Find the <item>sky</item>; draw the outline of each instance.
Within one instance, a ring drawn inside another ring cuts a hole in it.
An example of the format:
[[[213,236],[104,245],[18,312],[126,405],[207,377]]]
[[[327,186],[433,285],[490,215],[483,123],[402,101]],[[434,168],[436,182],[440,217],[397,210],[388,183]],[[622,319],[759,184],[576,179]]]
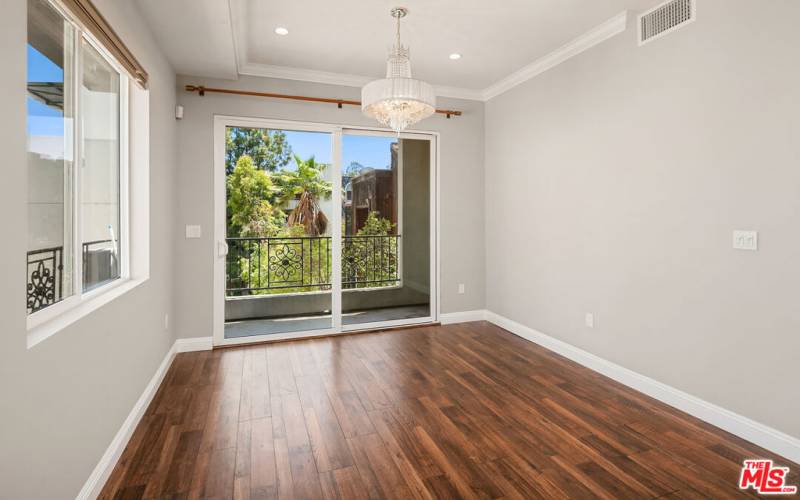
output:
[[[61,111],[47,106],[28,95],[27,99],[28,119],[28,134],[33,135],[62,136],[64,132],[63,116]],[[27,56],[28,61],[27,70],[27,81],[32,82],[63,82],[63,70],[30,45],[28,45]]]
[[[396,142],[396,138],[371,136],[351,135],[344,134],[342,142],[342,168],[346,168],[351,162],[357,162],[366,167],[371,167],[377,169],[388,169],[391,163],[390,144]],[[305,159],[313,155],[317,161],[331,164],[331,135],[326,133],[310,132],[284,131],[294,153]]]
[[[353,162],[357,162],[364,166],[379,169],[389,169],[391,160],[389,145],[397,140],[391,137],[364,136],[344,134],[343,138],[342,151],[343,157],[342,166],[343,170]],[[29,96],[27,100],[28,114],[28,135],[61,136],[65,132],[61,111],[47,106]],[[304,159],[314,156],[318,162],[331,164],[331,134],[314,132],[285,131],[288,140],[294,152]],[[28,45],[28,68],[27,81],[32,82],[63,82],[63,70],[33,47]],[[295,162],[291,162],[287,167],[292,168]]]

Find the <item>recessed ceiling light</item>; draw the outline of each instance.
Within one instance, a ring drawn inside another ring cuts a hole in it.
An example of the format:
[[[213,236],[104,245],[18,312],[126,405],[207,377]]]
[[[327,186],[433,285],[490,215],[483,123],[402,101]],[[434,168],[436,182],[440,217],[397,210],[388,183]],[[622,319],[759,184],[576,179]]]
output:
[[[460,53],[453,53],[449,55],[449,59],[454,60],[458,60],[462,57]]]
[[[288,35],[289,31],[287,28],[283,27],[276,27],[274,31],[277,34],[282,36],[287,35]]]

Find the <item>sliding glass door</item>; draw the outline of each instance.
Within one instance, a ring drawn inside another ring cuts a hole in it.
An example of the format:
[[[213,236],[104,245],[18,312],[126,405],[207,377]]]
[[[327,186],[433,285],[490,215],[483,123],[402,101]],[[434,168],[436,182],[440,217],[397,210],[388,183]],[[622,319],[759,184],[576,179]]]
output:
[[[344,331],[435,321],[435,173],[434,136],[419,134],[390,134],[378,131],[353,130],[327,125],[218,117],[215,121],[215,229],[216,245],[214,323],[216,345],[340,333]]]
[[[342,140],[342,181],[344,192],[342,199],[342,326],[346,329],[395,324],[431,317],[431,224],[431,140],[415,139],[389,134],[351,130],[344,133]]]
[[[331,285],[333,190],[333,142],[331,133],[283,128],[261,128],[249,126],[226,126],[225,131],[225,215],[227,255],[225,261],[225,339],[231,339],[267,335],[330,330],[333,326]]]

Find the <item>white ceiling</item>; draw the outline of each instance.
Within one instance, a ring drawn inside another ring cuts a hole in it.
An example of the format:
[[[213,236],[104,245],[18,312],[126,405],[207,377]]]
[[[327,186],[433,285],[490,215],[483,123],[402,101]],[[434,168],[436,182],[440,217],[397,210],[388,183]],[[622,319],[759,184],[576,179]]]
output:
[[[232,21],[227,0],[138,0],[140,8],[160,46],[175,69],[178,73],[210,77],[237,78],[237,65],[232,34],[233,30]]]
[[[156,37],[177,72],[189,75],[236,79],[240,73],[361,85],[364,81],[383,76],[387,51],[393,42],[393,21],[388,11],[397,4],[407,7],[411,13],[402,22],[402,41],[411,47],[413,75],[440,87],[442,95],[480,95],[483,90],[545,56],[625,10],[641,11],[659,4],[659,0],[440,0],[137,0]],[[289,28],[289,36],[279,36],[273,32],[278,25]],[[447,56],[454,51],[463,54],[462,60],[452,61]]]

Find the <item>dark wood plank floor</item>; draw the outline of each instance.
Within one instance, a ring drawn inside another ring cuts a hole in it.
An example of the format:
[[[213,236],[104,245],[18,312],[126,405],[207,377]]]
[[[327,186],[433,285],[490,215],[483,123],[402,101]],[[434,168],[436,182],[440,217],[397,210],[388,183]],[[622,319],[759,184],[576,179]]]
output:
[[[736,486],[743,458],[771,458],[792,468],[790,483],[800,485],[800,467],[608,379],[486,322],[280,343],[178,355],[104,489],[101,498],[559,498],[720,498],[745,496]]]

